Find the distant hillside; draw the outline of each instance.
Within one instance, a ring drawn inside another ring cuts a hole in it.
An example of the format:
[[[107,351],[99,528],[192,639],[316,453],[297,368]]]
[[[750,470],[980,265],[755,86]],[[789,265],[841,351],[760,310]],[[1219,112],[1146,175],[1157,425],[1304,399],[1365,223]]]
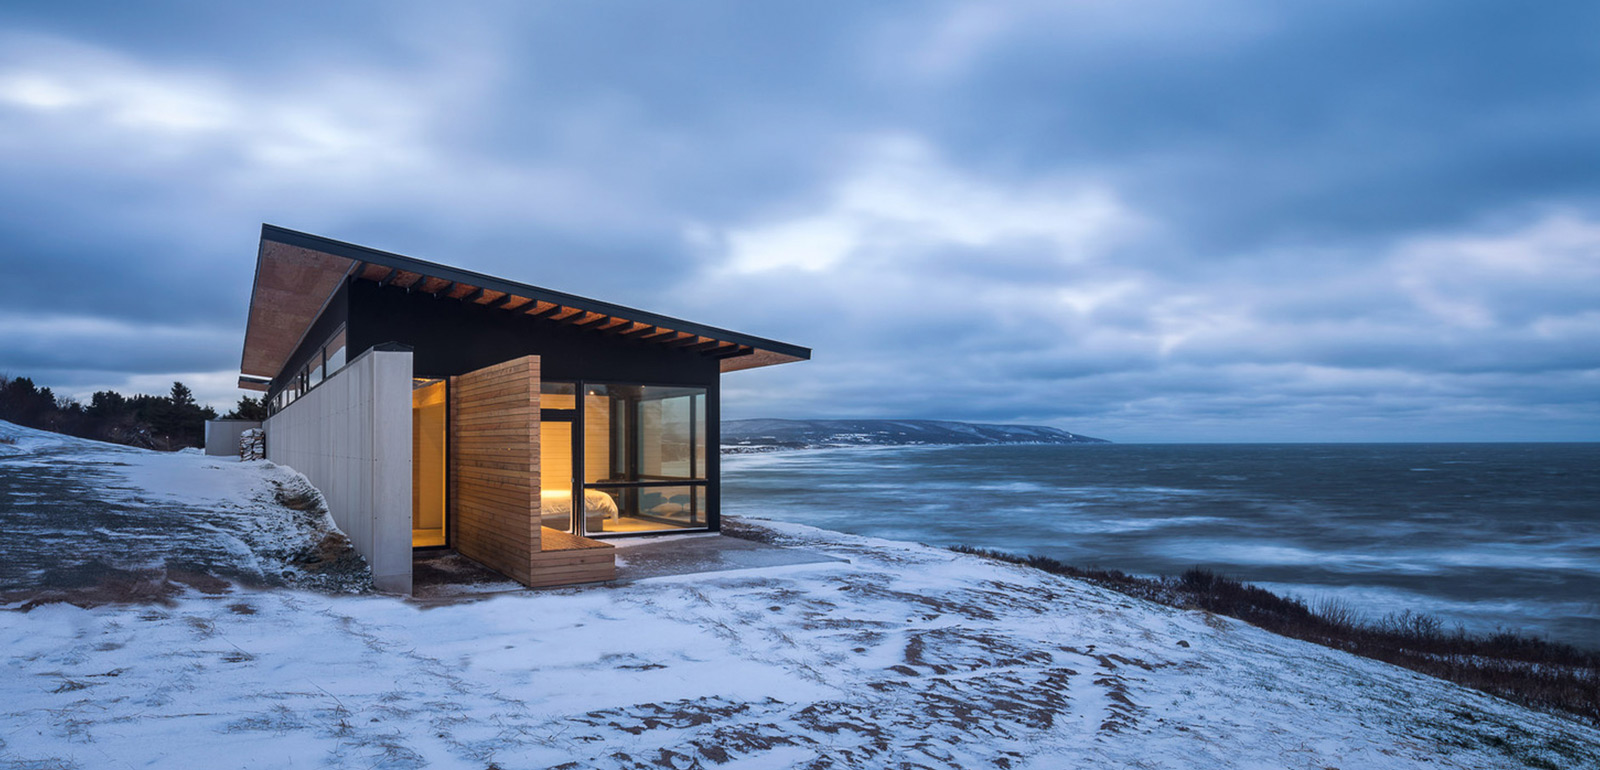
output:
[[[752,419],[725,421],[721,425],[723,453],[746,453],[782,450],[858,446],[1017,444],[1103,444],[1112,442],[1042,426],[982,424],[932,420],[813,420]]]

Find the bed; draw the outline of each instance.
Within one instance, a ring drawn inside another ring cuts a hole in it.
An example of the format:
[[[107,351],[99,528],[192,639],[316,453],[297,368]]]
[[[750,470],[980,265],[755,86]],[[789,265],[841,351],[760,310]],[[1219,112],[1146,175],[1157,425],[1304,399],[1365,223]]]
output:
[[[541,526],[566,531],[571,531],[572,495],[569,489],[543,489],[541,493]],[[584,490],[584,523],[586,532],[603,532],[605,520],[618,518],[618,509],[612,497],[604,492],[597,490]]]

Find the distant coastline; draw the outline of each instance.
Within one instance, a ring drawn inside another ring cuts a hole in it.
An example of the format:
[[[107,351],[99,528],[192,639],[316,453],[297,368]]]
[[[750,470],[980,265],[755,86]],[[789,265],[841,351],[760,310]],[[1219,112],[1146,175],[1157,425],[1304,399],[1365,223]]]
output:
[[[722,422],[721,453],[726,454],[750,454],[798,450],[854,447],[1039,444],[1043,445],[1110,444],[1108,440],[1085,436],[1046,426],[976,423],[935,420],[902,420],[880,419],[834,420],[750,419]]]

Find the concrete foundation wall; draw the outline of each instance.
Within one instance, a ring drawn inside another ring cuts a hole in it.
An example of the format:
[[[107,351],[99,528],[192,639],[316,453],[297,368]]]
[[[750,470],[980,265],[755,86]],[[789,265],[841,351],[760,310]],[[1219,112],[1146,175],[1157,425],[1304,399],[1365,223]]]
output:
[[[323,494],[335,522],[372,566],[375,584],[382,591],[410,594],[412,554],[412,352],[370,350],[265,422],[268,459],[301,472]]]
[[[240,453],[239,440],[244,430],[261,427],[262,423],[256,421],[238,420],[219,420],[206,421],[204,441],[204,451],[206,455],[239,457]]]

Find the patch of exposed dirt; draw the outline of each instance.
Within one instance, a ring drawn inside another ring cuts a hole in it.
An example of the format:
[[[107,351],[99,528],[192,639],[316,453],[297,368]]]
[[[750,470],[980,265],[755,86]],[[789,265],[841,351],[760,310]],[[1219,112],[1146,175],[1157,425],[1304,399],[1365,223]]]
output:
[[[136,604],[155,604],[172,607],[174,598],[189,588],[212,594],[226,593],[233,584],[216,577],[184,570],[148,569],[129,570],[115,568],[96,562],[102,571],[96,580],[69,586],[14,590],[0,593],[0,602],[23,612],[48,604],[63,603],[85,608],[107,605]]]

